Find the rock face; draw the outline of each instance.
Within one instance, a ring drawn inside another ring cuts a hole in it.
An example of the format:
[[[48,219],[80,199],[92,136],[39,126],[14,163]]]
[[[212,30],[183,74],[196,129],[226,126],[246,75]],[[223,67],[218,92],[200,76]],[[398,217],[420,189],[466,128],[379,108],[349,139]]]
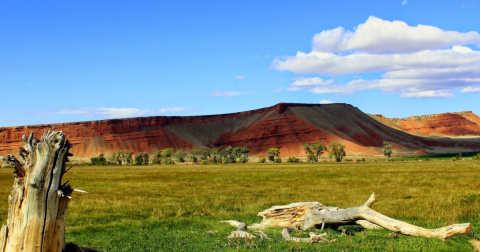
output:
[[[68,135],[71,142],[75,144],[71,151],[76,158],[87,158],[120,150],[132,150],[136,153],[143,151],[152,154],[160,149],[171,148],[188,150],[195,149],[224,148],[228,146],[248,146],[251,150],[251,154],[263,156],[268,148],[275,147],[280,148],[280,156],[306,156],[301,145],[322,140],[326,143],[333,141],[345,144],[348,155],[363,155],[382,154],[382,141],[389,141],[396,152],[421,153],[419,152],[438,153],[480,150],[480,138],[458,139],[420,137],[403,132],[397,123],[390,121],[393,127],[389,127],[348,104],[288,104],[282,103],[271,107],[238,113],[203,116],[170,117],[162,116],[56,124],[0,128],[0,155],[12,153],[17,149],[22,135],[32,132],[37,137],[52,126]]]
[[[381,115],[370,115],[373,117],[388,126],[394,128],[416,135],[423,136],[430,136],[453,137],[463,136],[480,137],[480,117],[479,117],[471,111],[464,111],[466,112],[447,113],[428,115],[410,117],[401,119],[397,118],[386,118]]]

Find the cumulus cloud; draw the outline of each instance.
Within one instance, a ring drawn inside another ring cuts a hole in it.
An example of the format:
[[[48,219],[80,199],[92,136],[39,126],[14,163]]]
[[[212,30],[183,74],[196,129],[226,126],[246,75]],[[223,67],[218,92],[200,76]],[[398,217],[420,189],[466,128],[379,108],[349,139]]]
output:
[[[401,95],[402,97],[411,98],[444,98],[453,97],[453,94],[450,93],[444,90],[428,90],[430,91],[412,92],[404,93]]]
[[[318,103],[323,104],[330,104],[334,102],[327,100],[323,99],[325,100],[322,100]]]
[[[469,86],[464,88],[459,92],[462,93],[475,93],[480,92],[480,86],[475,87],[473,86]]]
[[[89,108],[67,109],[61,109],[57,111],[45,112],[39,114],[72,114],[83,115],[89,117],[99,115],[103,116],[106,118],[122,118],[137,117],[159,115],[174,112],[179,112],[183,111],[194,110],[192,108],[176,107],[170,107],[166,108],[162,108],[157,110],[142,110],[134,108]]]
[[[315,35],[312,40],[314,51],[329,52],[336,52],[356,50],[369,53],[400,53],[424,50],[438,49],[455,45],[476,44],[480,43],[480,34],[474,31],[463,33],[455,31],[445,31],[437,27],[425,25],[410,26],[402,21],[393,21],[383,20],[374,16],[370,16],[365,23],[359,24],[355,31],[346,31],[342,26],[331,30],[325,30]]]
[[[245,78],[245,76],[235,76],[235,79],[244,80]]]
[[[240,92],[236,92],[230,91],[224,92],[217,90],[213,91],[215,92],[210,93],[211,96],[236,96],[243,95],[246,93]]]
[[[292,91],[308,91],[316,94],[335,93],[349,94],[362,90],[379,89],[389,93],[400,93],[403,98],[446,98],[454,96],[453,91],[462,87],[461,93],[477,92],[480,82],[480,52],[460,44],[472,44],[480,42],[480,35],[476,32],[461,33],[454,31],[444,31],[437,27],[422,25],[412,27],[401,21],[387,21],[371,16],[364,24],[360,24],[354,32],[346,30],[342,27],[323,31],[313,37],[312,53],[299,52],[294,56],[277,57],[271,64],[274,69],[291,71],[298,74],[317,74],[321,76],[338,76],[350,74],[373,73],[380,73],[382,78],[370,80],[356,79],[343,84],[336,83],[332,80],[326,80],[322,77],[304,78],[298,78],[285,90]]]

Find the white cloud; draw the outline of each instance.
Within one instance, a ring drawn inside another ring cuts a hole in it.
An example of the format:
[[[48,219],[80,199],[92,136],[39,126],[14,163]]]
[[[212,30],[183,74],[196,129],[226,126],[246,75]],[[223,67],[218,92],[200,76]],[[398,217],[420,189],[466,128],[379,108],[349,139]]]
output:
[[[475,87],[473,86],[469,86],[464,88],[459,92],[462,93],[475,93],[480,92],[480,86]]]
[[[297,86],[293,86],[288,88],[285,90],[290,91],[300,91],[303,89]]]
[[[279,88],[273,91],[276,93],[281,92],[284,88],[285,87],[281,87]]]
[[[404,93],[400,96],[407,98],[446,98],[453,97],[454,95],[444,90],[428,90],[430,91],[412,92]]]
[[[332,52],[351,51],[356,50],[369,53],[400,53],[424,50],[438,49],[455,45],[474,44],[480,43],[480,34],[474,31],[463,33],[455,31],[445,31],[437,27],[425,25],[410,26],[402,21],[391,21],[383,20],[374,16],[370,16],[365,23],[358,25],[354,32],[350,31],[345,31],[343,27],[339,27],[331,30],[325,30],[315,35],[312,40],[312,47],[314,51],[327,52]]]
[[[217,90],[213,91],[215,92],[210,93],[211,96],[236,96],[243,95],[246,93],[240,92],[236,92],[230,91],[224,92]]]
[[[318,103],[323,104],[330,104],[334,102],[327,100],[323,99],[325,100],[322,100]]]
[[[315,78],[297,78],[295,82],[291,84],[291,86],[302,87],[325,86],[333,83],[333,80],[326,80],[326,81],[321,78],[317,77],[313,77]]]
[[[405,0],[403,1],[402,2],[402,6],[406,5],[408,2]]]
[[[393,71],[422,68],[453,68],[461,66],[476,65],[480,65],[480,51],[474,51],[467,47],[461,46],[453,46],[452,48],[440,50],[426,50],[417,52],[398,54],[373,54],[356,52],[346,55],[341,55],[329,52],[320,52],[314,51],[309,53],[297,52],[296,56],[288,56],[283,59],[276,58],[272,63],[272,67],[278,70],[288,70],[297,73],[314,73],[328,75],[340,75],[354,73]]]
[[[235,79],[244,80],[245,78],[245,76],[235,76]]]
[[[156,110],[142,110],[134,108],[89,108],[67,109],[61,109],[57,111],[40,113],[41,114],[72,114],[83,115],[89,117],[97,115],[101,115],[107,118],[120,118],[137,117],[158,115],[167,113],[184,111],[193,110],[192,108],[176,107],[169,107],[167,108],[163,108]]]
[[[406,98],[445,98],[453,96],[453,92],[463,87],[460,93],[475,92],[480,85],[480,52],[465,46],[455,44],[476,43],[480,42],[480,36],[477,32],[461,33],[453,31],[444,31],[436,27],[421,25],[412,27],[401,21],[385,21],[371,16],[364,24],[360,24],[354,32],[346,31],[341,27],[316,34],[313,39],[313,51],[308,53],[299,52],[294,56],[287,56],[275,59],[271,64],[274,69],[291,71],[298,74],[316,74],[330,76],[338,76],[359,73],[380,73],[381,78],[372,80],[354,79],[344,84],[325,79],[321,77],[305,78],[298,78],[285,90],[292,91],[308,91],[316,94],[335,93],[350,94],[358,91],[375,89],[390,93],[397,93]]]

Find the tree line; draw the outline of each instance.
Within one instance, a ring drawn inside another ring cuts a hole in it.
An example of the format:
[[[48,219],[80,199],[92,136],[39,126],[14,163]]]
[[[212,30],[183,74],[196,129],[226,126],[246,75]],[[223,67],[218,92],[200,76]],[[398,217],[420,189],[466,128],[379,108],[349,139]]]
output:
[[[134,152],[132,151],[121,150],[117,152],[113,152],[107,156],[101,154],[97,157],[91,158],[91,165],[146,165],[150,163],[159,165],[161,164],[168,165],[187,162],[199,163],[201,161],[203,164],[212,163],[216,164],[221,163],[225,164],[230,163],[245,163],[249,161],[250,148],[244,146],[236,147],[229,146],[221,151],[217,147],[210,150],[196,150],[194,149],[188,152],[181,149],[176,151],[172,148],[167,148],[156,152],[151,160],[149,155],[145,152],[140,153],[133,158]]]
[[[151,159],[148,153],[142,152],[135,156],[133,151],[121,150],[117,152],[113,152],[106,156],[102,153],[97,157],[91,158],[91,165],[140,165],[155,164],[172,165],[170,164],[189,162],[196,163],[200,162],[204,164],[211,163],[215,164],[220,163],[226,164],[231,163],[247,163],[249,159],[250,148],[244,146],[236,147],[229,146],[220,151],[217,147],[209,150],[198,150],[194,149],[188,152],[181,149],[175,151],[174,148],[167,148],[162,150],[158,150]],[[321,155],[327,150],[330,158],[334,158],[339,163],[346,156],[344,144],[333,142],[326,146],[321,140],[320,142],[304,144],[303,147],[307,156],[307,162],[318,162]],[[269,148],[266,153],[266,157],[261,157],[258,163],[272,162],[281,164],[282,160],[279,156],[280,153],[279,148]],[[300,161],[297,157],[290,157],[287,162],[295,163]]]

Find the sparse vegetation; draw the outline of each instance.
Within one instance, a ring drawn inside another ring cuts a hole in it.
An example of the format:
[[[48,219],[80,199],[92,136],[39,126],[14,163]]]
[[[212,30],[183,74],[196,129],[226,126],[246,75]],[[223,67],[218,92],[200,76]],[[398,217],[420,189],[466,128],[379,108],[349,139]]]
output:
[[[287,162],[292,163],[299,163],[300,161],[300,159],[296,157],[289,157],[287,160]]]
[[[384,141],[383,144],[384,148],[383,152],[386,159],[386,162],[389,162],[387,161],[391,158],[392,152],[392,148],[391,144],[390,144],[386,141]]]
[[[341,144],[342,143],[331,142],[329,145],[328,149],[329,151],[329,156],[330,158],[334,157],[337,162],[341,162],[343,158],[344,158],[346,154],[345,149],[345,145]]]
[[[280,153],[278,148],[269,148],[266,153],[269,161],[272,162],[274,162],[276,157],[278,157]]]
[[[91,165],[101,166],[103,165],[107,165],[107,161],[105,157],[104,158],[104,154],[101,154],[97,157],[95,157],[91,158]]]
[[[258,163],[265,163],[266,162],[266,158],[264,157],[260,158],[259,157]]]
[[[307,161],[310,162],[318,162],[321,155],[327,148],[325,144],[321,141],[319,141],[319,142],[307,144],[303,144],[303,148],[305,151],[307,155]]]

